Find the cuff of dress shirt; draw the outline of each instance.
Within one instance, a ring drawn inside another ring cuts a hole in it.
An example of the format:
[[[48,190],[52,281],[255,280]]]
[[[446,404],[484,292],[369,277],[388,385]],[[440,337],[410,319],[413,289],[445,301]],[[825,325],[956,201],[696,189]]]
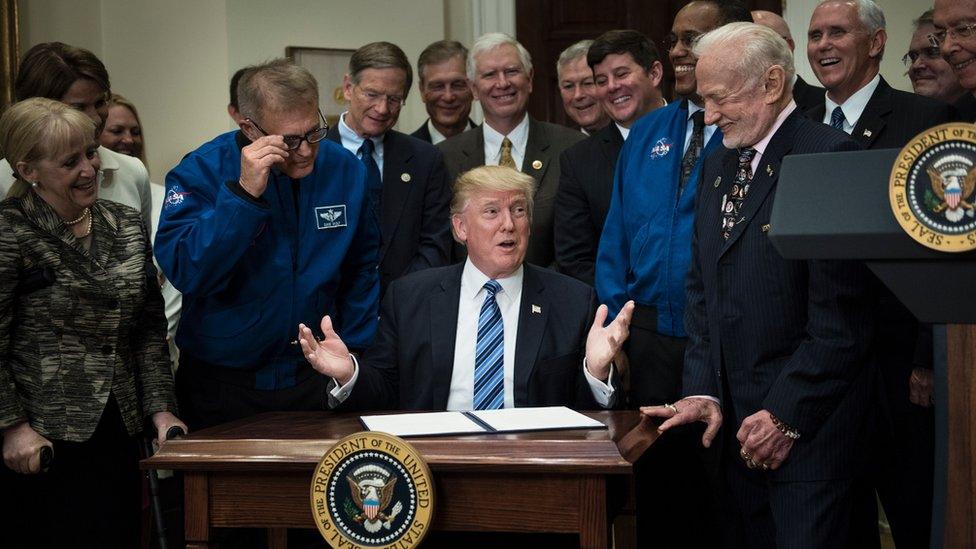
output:
[[[710,400],[721,406],[721,402],[718,398],[708,395],[689,395],[691,396],[686,396],[682,398],[700,398]]]
[[[611,363],[610,369],[607,382],[605,383],[594,377],[589,371],[586,364],[586,359],[584,356],[583,365],[584,375],[589,386],[592,394],[598,405],[604,408],[610,408],[613,404],[615,393],[615,389],[613,386],[613,381],[615,369],[615,365]]]
[[[343,386],[339,386],[337,381],[334,378],[330,380],[327,388],[328,392],[328,407],[331,409],[338,406],[347,399],[353,389],[358,378],[359,366],[357,358],[353,354],[349,354],[354,364],[354,371],[352,376],[348,382]]]

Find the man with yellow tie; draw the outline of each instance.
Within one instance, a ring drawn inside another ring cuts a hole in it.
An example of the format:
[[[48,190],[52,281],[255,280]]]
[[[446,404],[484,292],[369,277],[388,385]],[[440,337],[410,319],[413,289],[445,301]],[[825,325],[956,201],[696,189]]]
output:
[[[450,181],[454,181],[459,174],[482,165],[500,165],[510,167],[532,176],[535,181],[533,217],[526,261],[542,266],[554,264],[553,222],[554,218],[554,201],[560,176],[559,157],[563,150],[585,137],[582,133],[560,126],[536,120],[527,114],[527,103],[532,90],[532,63],[530,55],[518,41],[504,33],[489,33],[477,38],[469,53],[467,63],[468,79],[475,97],[480,102],[484,115],[484,124],[474,130],[453,137],[437,145],[443,151]]]

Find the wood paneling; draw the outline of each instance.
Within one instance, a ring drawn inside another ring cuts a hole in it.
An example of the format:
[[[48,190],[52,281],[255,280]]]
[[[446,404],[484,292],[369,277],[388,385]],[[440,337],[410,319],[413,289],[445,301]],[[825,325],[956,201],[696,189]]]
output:
[[[944,546],[948,548],[963,547],[976,547],[976,325],[957,324],[947,326],[947,348],[949,429],[946,516]]]

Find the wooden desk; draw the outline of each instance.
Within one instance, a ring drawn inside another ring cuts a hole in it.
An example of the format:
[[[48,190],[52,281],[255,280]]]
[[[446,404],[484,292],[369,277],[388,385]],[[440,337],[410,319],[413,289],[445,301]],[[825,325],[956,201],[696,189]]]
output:
[[[626,483],[632,464],[656,438],[656,430],[635,411],[600,411],[586,414],[608,424],[609,430],[580,430],[451,437],[413,438],[407,440],[425,456],[436,482],[434,530],[579,533],[581,549],[607,548],[607,484],[614,479]],[[284,547],[287,528],[315,528],[309,502],[309,488],[315,466],[327,450],[340,438],[363,429],[356,415],[319,412],[264,414],[193,433],[186,438],[169,441],[151,458],[142,461],[141,467],[178,470],[184,472],[186,548],[209,548],[212,527],[268,528],[271,547]]]

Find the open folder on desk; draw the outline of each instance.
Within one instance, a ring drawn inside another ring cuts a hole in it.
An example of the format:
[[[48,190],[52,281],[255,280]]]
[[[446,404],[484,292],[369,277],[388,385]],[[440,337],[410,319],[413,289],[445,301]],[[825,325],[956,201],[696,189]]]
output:
[[[563,406],[547,407],[512,408],[493,410],[433,412],[361,416],[361,421],[368,430],[385,432],[401,437],[497,433],[568,429],[596,429],[607,428],[603,423]]]

